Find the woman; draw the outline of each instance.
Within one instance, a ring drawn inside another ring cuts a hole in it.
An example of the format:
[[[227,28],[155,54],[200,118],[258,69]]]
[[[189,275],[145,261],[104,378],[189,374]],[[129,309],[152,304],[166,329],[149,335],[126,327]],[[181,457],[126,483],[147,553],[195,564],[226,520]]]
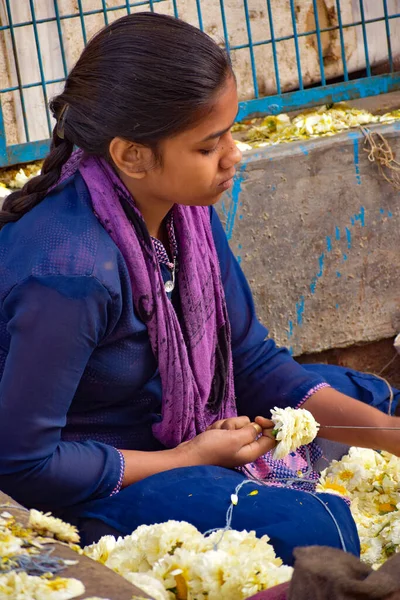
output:
[[[270,408],[277,406],[305,406],[321,424],[398,425],[398,420],[333,389],[320,372],[299,366],[285,349],[278,349],[257,320],[249,287],[230,251],[221,225],[212,206],[231,185],[240,154],[229,132],[237,114],[237,85],[227,54],[205,34],[177,19],[145,12],[122,18],[101,31],[88,45],[67,80],[64,91],[50,103],[57,122],[50,153],[39,176],[8,197],[1,212],[0,269],[0,488],[25,504],[51,510],[78,524],[86,543],[110,530],[129,534],[137,525],[175,518],[191,521],[203,531],[224,525],[231,492],[245,479],[241,473],[230,469],[260,460],[266,477],[277,476],[269,458],[261,459],[275,444],[268,434]],[[262,487],[257,495],[244,495],[234,511],[232,526],[269,534],[278,554],[290,564],[294,545],[322,543],[359,552],[357,533],[346,504],[339,498],[279,487]],[[324,436],[350,444],[384,449],[400,454],[400,436],[395,432],[336,430]],[[370,391],[337,369],[338,386],[356,397]],[[373,379],[369,402],[386,403],[387,395]],[[278,472],[286,478],[292,464],[278,463]]]

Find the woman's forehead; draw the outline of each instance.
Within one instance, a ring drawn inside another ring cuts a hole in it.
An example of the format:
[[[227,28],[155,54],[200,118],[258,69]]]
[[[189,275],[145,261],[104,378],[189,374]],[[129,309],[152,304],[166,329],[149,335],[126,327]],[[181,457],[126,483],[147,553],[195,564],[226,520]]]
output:
[[[182,136],[190,140],[195,140],[199,142],[218,137],[218,135],[230,129],[234,122],[238,109],[238,99],[235,79],[230,78],[224,88],[214,101],[210,110],[206,115],[191,128],[181,133]]]

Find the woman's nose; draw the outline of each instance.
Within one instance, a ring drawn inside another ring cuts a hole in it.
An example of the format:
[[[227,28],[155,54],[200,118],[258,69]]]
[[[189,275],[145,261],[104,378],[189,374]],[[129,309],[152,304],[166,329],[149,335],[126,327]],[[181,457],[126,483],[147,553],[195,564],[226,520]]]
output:
[[[242,157],[242,153],[237,146],[233,138],[231,133],[228,133],[226,141],[224,140],[225,151],[221,157],[220,164],[221,168],[225,170],[231,168],[236,165],[240,161]]]

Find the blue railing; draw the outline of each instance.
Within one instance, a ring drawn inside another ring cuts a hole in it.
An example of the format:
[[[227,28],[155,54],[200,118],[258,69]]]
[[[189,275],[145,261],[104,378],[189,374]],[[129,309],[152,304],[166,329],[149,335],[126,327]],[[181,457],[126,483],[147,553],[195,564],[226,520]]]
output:
[[[278,7],[286,6],[290,32],[284,35],[276,33],[283,28],[276,14],[276,4],[269,0],[242,0],[244,19],[243,31],[239,32],[240,27],[232,20],[227,0],[220,0],[213,10],[218,10],[220,22],[220,35],[233,58],[246,51],[250,74],[251,98],[240,103],[239,120],[253,114],[274,114],[306,107],[386,93],[400,88],[400,72],[395,70],[395,59],[392,32],[394,20],[400,18],[400,12],[389,13],[387,0],[358,0],[358,19],[349,21],[343,7],[351,4],[350,0],[335,0],[334,20],[323,24],[316,0],[309,0],[314,25],[305,29],[299,27],[299,3],[294,0],[286,0]],[[65,80],[69,66],[68,55],[69,45],[76,43],[64,34],[68,22],[79,22],[83,44],[87,43],[89,19],[100,16],[105,25],[114,17],[140,10],[156,11],[162,3],[164,12],[185,18],[180,12],[180,0],[97,0],[97,8],[84,10],[88,0],[77,0],[75,11],[65,12],[66,1],[52,0],[52,15],[43,17],[38,13],[38,3],[33,0],[0,0],[4,8],[1,14],[0,37],[7,52],[7,60],[13,82],[0,88],[1,100],[10,99],[19,130],[11,142],[5,116],[0,103],[0,167],[43,158],[48,150],[52,124],[48,108],[48,98],[54,88]],[[47,78],[45,69],[41,28],[51,24],[58,39],[60,66],[60,76]],[[22,41],[21,30],[30,33],[37,62],[37,81],[30,81],[21,67],[20,45],[26,42],[26,34]],[[384,74],[375,75],[371,57],[370,28],[377,24],[383,27],[384,35],[378,44],[385,45],[383,67]],[[42,96],[40,110],[45,129],[40,140],[31,135],[30,126],[33,118],[28,96],[31,89],[39,89]],[[305,41],[313,43],[318,61],[317,74],[311,82],[306,78],[302,62]],[[349,32],[358,32],[363,56],[359,66],[350,70],[346,38]],[[334,36],[338,49],[336,73],[333,78],[324,49],[323,37],[327,34]],[[282,50],[292,44],[295,66],[292,81],[282,80]],[[265,64],[258,54],[260,48],[269,48],[271,53],[270,70],[274,80],[272,93],[259,83],[263,81]],[[254,34],[255,21],[252,17],[255,3],[265,9],[265,39],[258,39]],[[201,0],[195,0],[195,13],[198,26],[206,31],[208,16]],[[379,16],[369,18],[366,10],[372,3],[375,13],[379,4]],[[24,8],[27,18],[15,18],[17,5]],[[247,39],[244,43],[237,43],[244,32]],[[22,143],[14,143],[15,138]]]

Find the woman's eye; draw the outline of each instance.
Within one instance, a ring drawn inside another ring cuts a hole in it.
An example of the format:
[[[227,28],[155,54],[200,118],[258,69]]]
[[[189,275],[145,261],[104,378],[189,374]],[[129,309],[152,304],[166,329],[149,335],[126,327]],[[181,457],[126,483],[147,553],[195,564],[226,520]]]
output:
[[[211,155],[213,153],[217,150],[218,145],[211,149],[201,149],[200,152],[202,155],[207,156]]]

